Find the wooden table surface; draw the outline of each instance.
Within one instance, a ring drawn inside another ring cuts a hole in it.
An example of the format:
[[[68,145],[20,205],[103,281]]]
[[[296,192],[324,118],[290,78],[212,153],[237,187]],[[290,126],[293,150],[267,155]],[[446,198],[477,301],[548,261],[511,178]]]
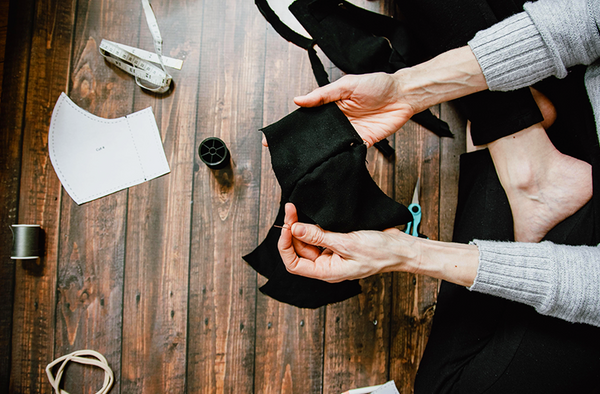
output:
[[[139,0],[22,0],[10,2],[0,121],[0,259],[0,393],[51,393],[44,367],[57,357],[84,348],[103,353],[115,374],[113,393],[339,393],[348,389],[395,380],[401,393],[409,393],[435,310],[438,281],[403,273],[378,275],[361,281],[364,293],[347,301],[314,310],[301,309],[274,301],[257,290],[266,281],[240,258],[254,249],[266,234],[278,210],[280,192],[258,130],[296,109],[291,98],[317,87],[305,51],[285,41],[266,22],[251,0],[152,0],[152,4],[161,29],[165,55],[185,60],[182,70],[172,72],[175,84],[171,92],[160,96],[140,90],[131,77],[104,62],[97,49],[102,38],[152,50],[152,43]],[[115,118],[152,106],[171,170],[170,174],[79,206],[63,190],[49,159],[47,137],[51,114],[60,92],[65,92],[82,108],[100,117]],[[422,232],[434,239],[450,240],[456,200],[458,158],[464,147],[464,123],[449,104],[431,109],[450,124],[457,138],[441,139],[411,121],[391,139],[397,155],[390,160],[370,148],[367,167],[384,192],[403,204],[410,203],[415,182],[420,175],[423,212]],[[10,224],[40,224],[45,232],[45,257],[39,262],[12,261]],[[196,148],[208,136],[217,136],[227,143],[233,159],[232,169],[215,173],[200,162]],[[103,373],[93,368],[73,365],[64,376],[69,393],[94,392],[102,385]],[[356,5],[386,14],[394,12],[389,0],[353,0]],[[332,79],[342,74],[324,59]]]

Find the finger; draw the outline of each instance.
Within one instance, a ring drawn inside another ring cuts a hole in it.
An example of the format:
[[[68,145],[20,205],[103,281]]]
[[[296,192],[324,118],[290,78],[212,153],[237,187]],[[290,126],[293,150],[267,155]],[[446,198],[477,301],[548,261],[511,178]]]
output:
[[[295,97],[293,102],[302,107],[314,107],[341,100],[349,97],[352,90],[351,87],[351,80],[345,76],[338,80],[332,83],[314,90],[306,95]]]
[[[297,253],[293,236],[291,230],[291,225],[298,221],[296,207],[290,203],[285,204],[285,214],[284,225],[282,228],[281,234],[277,246],[282,260],[288,270],[293,273],[297,268],[301,260]]]
[[[278,243],[278,249],[283,262],[289,272],[294,274],[313,278],[317,278],[316,267],[314,261],[304,258],[299,257],[294,246],[293,238],[290,230],[287,225],[283,227]]]
[[[389,228],[382,231],[385,233],[396,234],[398,234],[402,232],[398,229],[394,227],[393,228]]]
[[[297,222],[298,220],[297,210],[294,204],[290,202],[289,202],[285,204],[284,209],[285,213],[284,222],[286,224],[291,228],[293,224]]]
[[[298,256],[304,258],[314,261],[322,254],[321,249],[313,245],[309,245],[294,237],[292,237],[292,242],[295,250]]]
[[[277,246],[283,261],[287,265],[292,263],[299,258],[295,250],[293,243],[293,237],[290,228],[285,224],[281,231]]]
[[[261,142],[264,147],[268,147],[268,143],[265,135],[263,133],[262,137],[262,141]]]
[[[299,240],[292,236],[292,245],[297,255],[314,261],[320,254],[320,250],[312,245],[308,245],[300,240]],[[298,221],[297,209],[293,203],[286,203],[285,208],[285,216],[284,220],[285,226],[289,229],[291,229],[292,225]]]
[[[330,233],[323,230],[319,227],[315,225],[295,222],[291,227],[292,235],[297,239],[307,244],[331,249],[332,242],[331,242],[330,238],[334,236],[334,233]]]

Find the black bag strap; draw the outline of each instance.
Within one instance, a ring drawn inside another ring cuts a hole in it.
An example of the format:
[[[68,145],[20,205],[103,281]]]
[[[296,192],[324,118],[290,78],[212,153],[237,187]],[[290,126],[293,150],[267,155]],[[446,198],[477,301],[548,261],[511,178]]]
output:
[[[255,0],[255,3],[261,13],[279,35],[288,41],[308,51],[309,58],[314,75],[319,86],[327,85],[330,81],[325,69],[314,48],[316,41],[310,38],[305,37],[291,29],[286,24],[282,22],[278,15],[275,13],[266,0]]]

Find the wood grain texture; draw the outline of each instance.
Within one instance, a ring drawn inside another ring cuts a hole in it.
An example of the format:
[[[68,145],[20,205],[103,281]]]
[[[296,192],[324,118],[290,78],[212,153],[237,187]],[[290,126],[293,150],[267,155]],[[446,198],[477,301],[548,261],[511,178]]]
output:
[[[316,393],[322,390],[323,351],[324,307],[316,310],[302,309],[278,302],[258,292],[257,296],[256,327],[255,393]],[[287,42],[264,21],[264,25],[267,31],[266,44],[266,73],[264,81],[263,127],[271,124],[295,110],[297,106],[292,102],[294,96],[306,93],[317,87],[306,51]],[[272,169],[269,149],[263,148],[262,153],[259,236],[258,243],[262,242],[273,223],[280,206],[281,191]],[[266,282],[266,278],[259,277],[257,282],[260,287]]]
[[[391,320],[392,274],[381,274],[361,280],[362,293],[348,300],[327,307],[325,349],[324,392],[342,392],[349,389],[385,383],[388,379],[389,348]],[[393,198],[395,193],[394,186],[394,158],[386,158],[373,147],[367,153],[367,167],[372,177],[384,193]]]
[[[157,392],[222,393],[333,393],[394,379],[402,393],[409,393],[426,341],[435,307],[438,281],[408,274],[382,274],[361,281],[364,293],[344,302],[314,310],[299,309],[270,299],[257,290],[266,281],[241,259],[263,240],[279,208],[280,191],[271,167],[269,151],[262,147],[259,129],[294,111],[293,97],[316,88],[306,52],[285,41],[268,24],[250,0],[152,0],[163,38],[165,55],[185,60],[181,71],[173,70],[174,88],[164,96],[147,93],[137,86],[132,77],[106,63],[96,49],[102,38],[152,50],[152,42],[139,1],[93,0],[28,0],[11,2],[0,117],[0,225],[0,256],[7,261],[10,251],[9,223],[39,223],[46,231],[46,255],[41,264],[20,263],[0,267],[0,296],[8,295],[0,303],[0,392],[51,392],[43,368],[55,358],[73,350],[91,348],[105,354],[116,376],[113,393]],[[170,174],[80,206],[62,191],[47,154],[47,132],[54,103],[63,90],[81,107],[97,115],[113,119],[152,106],[171,170]],[[441,139],[411,121],[390,140],[397,157],[387,160],[375,149],[368,150],[367,167],[382,191],[408,206],[417,177],[421,176],[423,216],[421,231],[433,239],[451,239],[457,189],[458,157],[464,148],[464,122],[449,103],[433,108],[455,131],[456,139]],[[212,172],[199,159],[196,148],[205,137],[223,138],[232,155],[231,167]],[[65,389],[71,392],[95,392],[101,385],[102,373],[93,368],[73,365],[66,375]],[[392,13],[394,0],[350,0],[358,6],[386,14]],[[319,53],[332,80],[344,74]]]
[[[55,353],[57,357],[82,349],[91,349],[104,354],[115,374],[115,390],[119,390],[121,373],[121,342],[123,307],[123,275],[126,243],[125,232],[127,213],[127,190],[78,206],[65,192],[61,210],[60,247],[57,288],[57,304]],[[128,8],[122,2],[104,1],[100,2],[79,2],[74,33],[74,50],[69,95],[79,107],[97,116],[105,118],[116,118],[132,112],[133,85],[108,66],[98,52],[98,43],[111,31],[118,30],[123,37],[131,35],[126,26]],[[95,369],[73,366],[65,381],[65,389],[70,392],[83,389],[92,392],[102,386],[103,372]]]
[[[164,95],[153,95],[136,88],[135,111],[152,106],[160,132],[171,172],[162,177],[130,189],[129,196],[128,224],[123,341],[123,392],[185,392],[186,372],[189,261],[196,123],[196,103],[199,68],[202,2],[153,1],[152,5],[159,22],[164,42],[163,49],[168,56],[185,60],[182,70],[171,70],[175,83],[171,91]],[[153,43],[147,28],[143,23],[140,27],[140,48],[153,48]]]
[[[390,378],[395,380],[400,393],[411,393],[415,375],[427,340],[434,311],[438,285],[438,281],[424,276],[405,273],[395,273],[394,278],[392,311],[394,311],[392,321],[390,351]],[[439,187],[440,139],[428,130],[410,121],[396,135],[396,149],[397,161],[395,186],[397,200],[407,205],[411,202],[417,179],[420,178],[421,188],[420,204],[422,209],[422,217],[420,232],[435,240],[439,238]],[[439,108],[432,108],[435,114]]]
[[[441,104],[440,118],[447,122],[454,135],[453,139],[445,138],[441,139],[440,176],[440,231],[439,240],[448,242],[452,241],[453,232],[458,196],[458,187],[460,155],[466,152],[466,120],[455,108],[452,102]]]
[[[11,9],[10,35],[8,32],[9,12],[9,1],[3,1],[1,13],[5,12],[2,18],[2,25],[7,29],[3,38],[8,44],[3,55],[0,73],[5,72],[9,77],[2,79],[2,93],[0,107],[0,193],[1,197],[0,202],[0,392],[8,392],[10,379],[12,330],[15,277],[15,266],[21,262],[11,261],[12,237],[10,226],[18,222],[18,206],[23,134],[27,75],[29,64],[31,41],[31,31],[30,27],[33,22],[34,1],[13,2]]]
[[[17,328],[13,333],[12,356],[11,389],[15,392],[50,392],[50,386],[47,382],[44,367],[53,360],[55,335],[54,323],[55,315],[60,196],[61,187],[50,163],[47,144],[47,135],[52,108],[60,93],[67,89],[75,5],[72,1],[37,1],[34,13],[34,34],[32,40],[30,70],[28,78],[23,146],[20,194],[18,219],[20,223],[39,224],[44,229],[46,242],[44,258],[39,262],[21,263],[16,266],[15,303],[13,327]]]
[[[324,393],[340,392],[353,388],[385,383],[389,377],[388,367],[389,359],[390,328],[394,313],[391,309],[392,301],[392,275],[385,274],[375,276],[361,280],[362,294],[344,302],[327,307],[325,337]],[[369,172],[381,189],[390,197],[395,198],[394,182],[395,170],[395,158],[387,159],[374,148],[369,150],[367,158]],[[381,1],[375,2],[363,0],[350,1],[359,7],[380,13],[390,15],[392,1]],[[338,79],[343,74],[330,64],[329,73],[332,80]],[[389,139],[394,143],[394,136]]]
[[[2,0],[0,3],[0,95],[2,90],[1,85],[2,87],[3,76],[5,57],[6,44],[7,40],[6,41],[8,27],[9,13],[9,6],[10,4],[8,0]]]
[[[262,115],[265,57],[265,27],[263,19],[252,2],[226,0],[217,2],[204,2],[204,9],[200,60],[202,72],[200,76],[196,139],[197,145],[208,136],[220,137],[227,145],[232,155],[232,165],[225,170],[211,171],[197,158],[194,182],[194,209],[192,221],[192,247],[190,274],[188,377],[188,392],[220,393],[227,392],[245,393],[253,391],[256,305],[256,274],[240,257],[250,252],[257,242],[261,162],[261,137],[257,130],[262,126]]]

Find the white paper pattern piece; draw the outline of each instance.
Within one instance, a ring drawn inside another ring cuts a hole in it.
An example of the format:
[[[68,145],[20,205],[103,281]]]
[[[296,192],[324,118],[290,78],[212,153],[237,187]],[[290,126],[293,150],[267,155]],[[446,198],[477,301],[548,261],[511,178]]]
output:
[[[376,391],[372,392],[372,394],[399,394],[399,393],[396,386],[394,381],[393,380],[386,383],[376,390]]]
[[[78,205],[150,180],[170,172],[158,128],[151,107],[117,119],[107,119],[96,116],[82,109],[72,102],[65,93],[61,93],[52,114],[48,140],[50,158],[58,177],[66,191]]]

